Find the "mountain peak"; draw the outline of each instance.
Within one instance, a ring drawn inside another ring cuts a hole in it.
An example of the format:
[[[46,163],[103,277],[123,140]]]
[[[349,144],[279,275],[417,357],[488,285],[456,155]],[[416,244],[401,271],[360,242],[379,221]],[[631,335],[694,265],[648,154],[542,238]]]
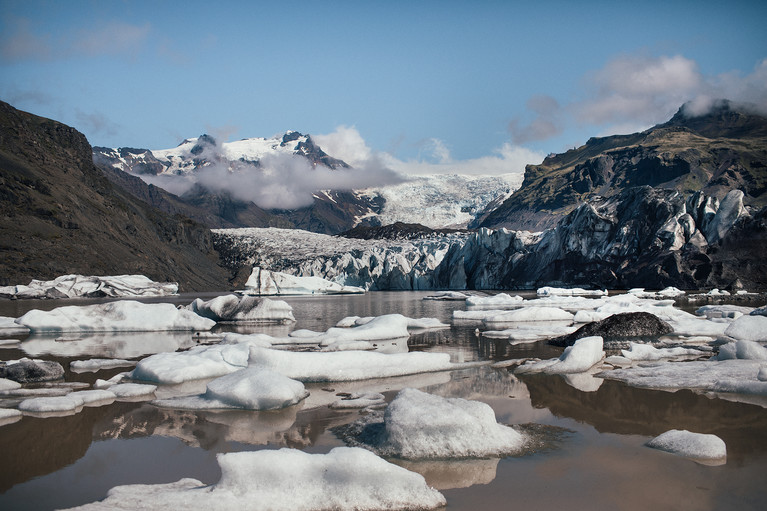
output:
[[[691,100],[682,105],[674,116],[666,123],[660,125],[657,127],[684,127],[697,134],[709,138],[753,138],[767,136],[767,120],[766,109],[752,103],[746,103],[736,102],[725,99]]]

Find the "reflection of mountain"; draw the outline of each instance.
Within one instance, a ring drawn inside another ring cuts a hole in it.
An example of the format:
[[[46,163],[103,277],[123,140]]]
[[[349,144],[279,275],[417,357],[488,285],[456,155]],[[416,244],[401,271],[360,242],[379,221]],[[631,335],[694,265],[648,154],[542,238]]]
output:
[[[767,416],[763,408],[753,405],[708,398],[688,390],[670,392],[633,388],[607,379],[595,392],[582,392],[570,386],[561,377],[544,375],[525,375],[520,378],[528,387],[533,407],[547,408],[554,414],[590,424],[601,432],[655,436],[671,429],[683,429],[700,433],[715,434],[727,443],[728,460],[735,461],[755,452],[767,453],[767,438],[763,435],[767,428]]]
[[[44,418],[25,417],[19,422],[9,425],[3,426],[0,435],[0,450],[3,454],[4,461],[0,470],[0,492],[4,492],[15,485],[56,471],[73,463],[84,456],[92,443],[94,425],[104,421],[108,417],[117,417],[139,405],[132,403],[115,403],[111,405],[92,408],[86,407],[78,414],[64,417]]]

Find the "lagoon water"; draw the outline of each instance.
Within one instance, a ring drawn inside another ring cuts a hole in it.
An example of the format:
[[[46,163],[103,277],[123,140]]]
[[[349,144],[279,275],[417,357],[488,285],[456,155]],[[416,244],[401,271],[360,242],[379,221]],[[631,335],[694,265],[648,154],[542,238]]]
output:
[[[344,444],[330,429],[357,420],[359,411],[327,408],[339,392],[378,391],[392,399],[401,388],[413,387],[446,397],[460,397],[489,403],[501,424],[541,424],[544,441],[532,452],[502,459],[414,462],[391,460],[423,475],[446,496],[449,510],[544,509],[636,510],[653,509],[764,509],[767,503],[767,408],[730,398],[700,395],[689,391],[668,392],[632,388],[614,381],[604,381],[596,390],[584,391],[584,387],[557,375],[514,375],[508,370],[483,366],[457,371],[350,383],[306,385],[312,396],[304,403],[278,412],[221,411],[180,411],[155,407],[147,402],[118,402],[67,416],[42,418],[26,416],[16,423],[0,426],[0,509],[16,510],[65,508],[101,500],[114,485],[173,482],[189,476],[211,484],[220,478],[216,453],[287,447],[320,453]],[[326,330],[344,317],[399,313],[413,318],[434,317],[450,324],[453,309],[466,309],[463,302],[425,301],[426,292],[376,292],[363,295],[287,297],[298,323],[286,326],[215,327],[281,335],[292,329]],[[468,323],[410,336],[407,349],[449,353],[453,361],[500,360],[529,357],[554,358],[562,352],[541,342],[514,346],[476,336],[476,324]],[[32,339],[14,347],[0,349],[0,361],[28,356],[60,361],[66,370],[66,380],[93,383],[96,378],[107,379],[125,368],[78,374],[69,371],[69,362],[98,356],[98,341],[86,342],[67,335],[67,340]],[[711,467],[644,446],[645,442],[671,428],[718,435],[727,445],[727,463]],[[127,335],[112,347],[134,356],[154,345],[191,344],[191,335],[154,333],[137,339]],[[96,303],[92,300],[48,301],[0,301],[0,315],[17,317],[32,308],[50,309],[61,305]],[[153,300],[188,305],[197,296],[184,295]],[[157,396],[180,391],[160,387]],[[203,381],[188,386],[204,389]]]

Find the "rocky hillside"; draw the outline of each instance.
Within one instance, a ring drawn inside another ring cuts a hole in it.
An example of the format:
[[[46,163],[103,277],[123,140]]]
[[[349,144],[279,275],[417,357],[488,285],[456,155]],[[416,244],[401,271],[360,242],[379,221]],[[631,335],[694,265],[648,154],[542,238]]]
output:
[[[614,197],[629,187],[640,186],[677,190],[685,196],[698,191],[721,200],[732,189],[743,190],[745,204],[756,208],[767,205],[767,118],[722,99],[708,114],[697,116],[688,115],[686,105],[668,122],[639,133],[590,139],[584,146],[546,158],[541,165],[527,165],[522,187],[482,221],[481,226],[494,228],[503,227],[536,231],[552,227],[565,215],[593,197]]]
[[[94,166],[91,147],[85,137],[75,129],[54,121],[20,111],[0,101],[0,255],[0,281],[3,285],[26,284],[33,278],[50,279],[64,274],[75,273],[94,275],[143,274],[157,281],[177,281],[181,290],[224,289],[229,274],[218,265],[218,255],[213,249],[209,230],[187,218],[163,213],[128,193],[108,180],[102,171]],[[157,192],[146,188],[148,195]]]

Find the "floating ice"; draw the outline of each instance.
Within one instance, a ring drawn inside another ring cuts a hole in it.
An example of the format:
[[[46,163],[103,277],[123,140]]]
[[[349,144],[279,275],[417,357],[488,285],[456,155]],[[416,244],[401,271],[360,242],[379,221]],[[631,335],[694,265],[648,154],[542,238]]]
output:
[[[258,295],[303,295],[326,294],[360,294],[365,292],[364,288],[343,285],[317,277],[302,277],[266,270],[258,267],[254,267],[251,274],[246,283],[244,293]]]
[[[136,362],[122,359],[102,359],[94,358],[96,359],[82,360],[78,360],[70,362],[70,370],[76,373],[89,372],[96,372],[100,370],[136,365]]]
[[[656,292],[647,292],[642,288],[632,288],[627,292],[641,298],[648,298],[652,299],[659,298],[673,298],[684,295],[685,292],[674,287],[668,287],[664,289]]]
[[[487,306],[503,308],[510,307],[515,308],[521,306],[521,302],[523,302],[523,298],[517,295],[511,296],[505,293],[501,293],[491,296],[480,296],[476,295],[466,298],[466,305],[476,307],[489,307]]]
[[[23,414],[22,412],[16,409],[0,408],[0,425],[4,425],[9,424],[18,420]]]
[[[698,349],[677,347],[669,348],[656,348],[651,345],[631,342],[629,350],[621,350],[623,357],[632,361],[653,361],[674,358],[698,358],[702,356],[710,355],[710,353]]]
[[[749,314],[754,310],[753,308],[727,304],[722,304],[718,305],[706,305],[701,307],[696,310],[697,315],[705,316],[710,319],[715,318],[720,318],[724,317],[736,319],[742,315]]]
[[[8,379],[4,378],[0,378],[0,391],[13,390],[21,388],[21,384],[15,381]]]
[[[49,281],[32,280],[27,287],[23,285],[0,287],[0,297],[32,299],[45,298],[109,297],[142,297],[175,295],[178,291],[178,285],[174,283],[158,283],[142,275],[98,276],[65,275]]]
[[[293,352],[251,347],[249,365],[261,365],[276,371],[288,377],[304,382],[337,381],[352,381],[455,369],[462,365],[450,363],[450,355],[445,353],[414,352],[390,354],[363,351],[341,352]]]
[[[283,300],[271,300],[267,298],[261,299],[250,296],[225,295],[206,301],[196,298],[187,308],[201,316],[211,319],[217,322],[246,322],[269,323],[282,323],[295,322],[291,306]]]
[[[74,411],[78,408],[83,406],[84,402],[83,398],[76,395],[76,393],[71,393],[64,396],[44,397],[37,397],[24,400],[18,405],[18,409],[24,412],[44,413],[55,412],[63,412]]]
[[[681,456],[701,460],[722,460],[726,459],[726,446],[723,440],[715,435],[709,434],[694,433],[686,430],[670,430],[656,437],[647,443],[647,446],[672,453]]]
[[[413,459],[442,458],[456,458],[498,456],[519,451],[525,443],[525,437],[510,427],[497,423],[493,409],[485,403],[457,398],[445,398],[409,388],[401,390],[383,414],[383,423],[379,425],[373,424],[365,427],[357,440],[381,455]]]
[[[212,346],[200,346],[184,352],[166,353],[161,353],[150,356],[139,361],[136,367],[130,374],[131,379],[150,381],[165,384],[174,384],[192,380],[219,377],[247,367],[250,342],[240,342],[236,344],[223,344]]]
[[[377,393],[352,393],[330,404],[329,407],[335,409],[350,409],[374,407],[385,405],[385,398],[383,394]]]
[[[689,389],[699,391],[704,391],[749,394],[767,396],[767,381],[759,381],[758,377],[763,361],[744,359],[718,361],[659,362],[649,366],[635,366],[628,368],[605,371],[598,374],[599,377],[621,381],[635,387],[665,390]]]
[[[110,386],[108,389],[109,392],[114,394],[118,399],[142,398],[147,397],[153,394],[157,388],[155,385],[151,385],[132,383],[121,383]]]
[[[603,341],[601,337],[595,336],[593,337],[585,337],[577,340],[573,345],[566,348],[561,356],[557,359],[551,359],[538,362],[528,362],[518,367],[514,372],[519,373],[541,372],[549,374],[564,374],[586,372],[599,362],[604,358]]]
[[[325,454],[310,454],[294,449],[266,450],[221,454],[217,455],[222,475],[218,483],[207,486],[194,479],[184,479],[170,484],[118,486],[110,490],[105,500],[76,508],[83,511],[113,509],[179,509],[212,511],[238,509],[245,510],[265,509],[280,511],[416,509],[426,510],[446,506],[446,500],[438,491],[428,486],[422,476],[392,464],[361,448],[338,447]]]
[[[521,322],[544,321],[572,321],[574,315],[560,308],[548,307],[525,307],[507,312],[501,314],[484,317],[484,323],[502,323]]]
[[[464,293],[456,291],[440,291],[428,296],[424,297],[424,300],[454,301],[464,301],[470,296]]]
[[[191,409],[216,409],[237,408],[251,410],[272,410],[284,408],[296,404],[307,397],[308,393],[302,383],[265,368],[261,367],[249,367],[213,380],[207,384],[207,391],[203,394],[196,396],[167,399],[154,401],[156,405],[176,408]]]
[[[716,358],[718,360],[740,359],[753,360],[767,360],[767,348],[756,342],[745,340],[738,340],[719,347],[719,352]]]
[[[506,313],[509,310],[501,309],[490,309],[486,310],[471,310],[469,311],[453,310],[453,320],[462,321],[481,322],[486,318]]]
[[[11,335],[28,333],[29,329],[16,323],[16,318],[3,316],[0,316],[0,332],[4,335]]]
[[[546,286],[538,289],[536,294],[539,296],[607,296],[608,294],[607,290],[588,290],[581,288],[559,288]]]
[[[184,309],[177,309],[173,304],[167,303],[145,304],[137,301],[125,300],[86,306],[69,306],[59,307],[50,311],[32,310],[16,320],[18,324],[28,327],[32,332],[114,332],[136,331],[210,330],[216,322]]]
[[[78,398],[82,400],[84,406],[99,406],[111,403],[117,398],[116,394],[111,391],[100,389],[93,390],[86,390],[74,392],[68,395],[70,396]]]
[[[489,330],[482,332],[482,337],[505,339],[509,341],[513,344],[518,344],[524,342],[535,342],[541,340],[567,335],[575,331],[576,327],[571,325],[567,322],[542,322],[529,324],[523,323],[517,325],[513,328],[497,331],[493,330]]]
[[[767,342],[767,316],[757,315],[750,315],[740,317],[730,324],[724,331],[724,335],[728,336],[735,339],[762,342]]]

